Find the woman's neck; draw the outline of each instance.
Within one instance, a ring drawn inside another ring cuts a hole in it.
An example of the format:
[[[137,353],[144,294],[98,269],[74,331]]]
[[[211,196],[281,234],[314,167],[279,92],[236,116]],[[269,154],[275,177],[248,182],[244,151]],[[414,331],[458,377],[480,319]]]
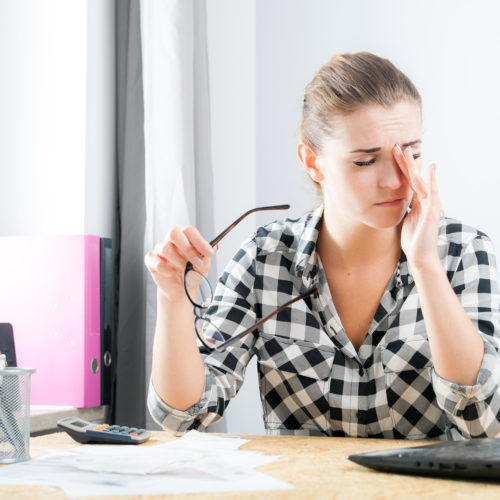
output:
[[[325,211],[318,239],[318,251],[324,266],[333,263],[337,267],[346,269],[356,267],[363,267],[382,262],[391,261],[395,264],[399,259],[401,251],[400,235],[401,231],[401,224],[395,227],[386,229],[376,229],[359,222],[352,222]]]

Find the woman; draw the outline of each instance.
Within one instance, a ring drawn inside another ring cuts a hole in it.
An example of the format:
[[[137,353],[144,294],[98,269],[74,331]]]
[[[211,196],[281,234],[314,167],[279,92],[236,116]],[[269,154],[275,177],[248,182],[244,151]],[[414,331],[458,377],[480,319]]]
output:
[[[298,220],[284,219],[261,228],[243,244],[221,277],[209,308],[194,308],[195,314],[206,318],[225,335],[233,336],[271,314],[288,301],[300,298],[221,351],[214,351],[202,360],[193,330],[193,309],[185,291],[196,297],[196,284],[182,285],[186,264],[206,275],[214,249],[194,227],[175,229],[145,257],[146,264],[158,287],[158,316],[154,342],[152,380],[147,404],[157,423],[174,430],[203,429],[220,418],[227,404],[241,386],[248,359],[257,354],[265,426],[268,432],[344,436],[403,438],[467,438],[500,434],[499,348],[500,344],[500,302],[492,244],[486,235],[453,219],[442,217],[434,164],[427,183],[421,176],[421,98],[411,81],[388,61],[367,52],[335,56],[323,66],[305,90],[298,155],[308,174],[321,191],[323,205]]]

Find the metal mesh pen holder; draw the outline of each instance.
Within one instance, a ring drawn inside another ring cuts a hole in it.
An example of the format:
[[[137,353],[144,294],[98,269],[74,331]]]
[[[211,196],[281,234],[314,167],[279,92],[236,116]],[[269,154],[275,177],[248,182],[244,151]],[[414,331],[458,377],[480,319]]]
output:
[[[31,368],[27,368],[9,367],[11,368],[0,368],[0,463],[10,463],[22,461],[29,459],[30,416],[30,376],[35,370]]]

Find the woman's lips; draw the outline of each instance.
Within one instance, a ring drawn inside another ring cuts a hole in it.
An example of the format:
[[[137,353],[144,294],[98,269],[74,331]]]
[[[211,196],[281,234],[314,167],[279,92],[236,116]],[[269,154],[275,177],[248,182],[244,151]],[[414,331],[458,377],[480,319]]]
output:
[[[383,207],[391,207],[396,206],[402,203],[403,202],[403,198],[397,198],[399,199],[390,200],[385,202],[377,203],[376,206]]]

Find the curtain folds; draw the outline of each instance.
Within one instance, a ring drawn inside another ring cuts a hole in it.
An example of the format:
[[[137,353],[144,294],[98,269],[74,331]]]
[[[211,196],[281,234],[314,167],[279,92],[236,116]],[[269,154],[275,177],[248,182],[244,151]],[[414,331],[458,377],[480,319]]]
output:
[[[115,411],[114,422],[142,428],[145,423],[145,403],[144,388],[145,370],[144,307],[145,273],[143,261],[144,255],[144,232],[146,216],[145,203],[145,164],[144,160],[143,101],[141,46],[139,15],[139,0],[117,0],[115,4],[116,10],[116,61],[117,83],[117,161],[118,201],[116,218],[117,224],[114,240],[116,252],[115,261],[119,267],[116,278],[118,298],[117,325]]]
[[[117,126],[119,214],[119,268],[118,353],[116,403],[116,421],[135,426],[157,427],[146,413],[145,401],[149,382],[156,311],[156,288],[143,263],[144,254],[165,237],[173,226],[196,225],[207,238],[213,237],[213,179],[210,142],[210,118],[205,0],[116,0],[118,109]],[[218,274],[211,269],[212,278]]]
[[[195,225],[209,238],[213,233],[213,187],[210,144],[210,122],[205,0],[143,0],[141,4],[141,29],[143,62],[146,216],[145,249],[151,249],[156,242],[163,240],[170,229],[175,226]],[[146,340],[145,344],[146,364],[146,389],[149,381],[156,310],[156,288],[152,279],[148,278],[146,286]],[[148,428],[154,425],[148,414],[147,419]]]

